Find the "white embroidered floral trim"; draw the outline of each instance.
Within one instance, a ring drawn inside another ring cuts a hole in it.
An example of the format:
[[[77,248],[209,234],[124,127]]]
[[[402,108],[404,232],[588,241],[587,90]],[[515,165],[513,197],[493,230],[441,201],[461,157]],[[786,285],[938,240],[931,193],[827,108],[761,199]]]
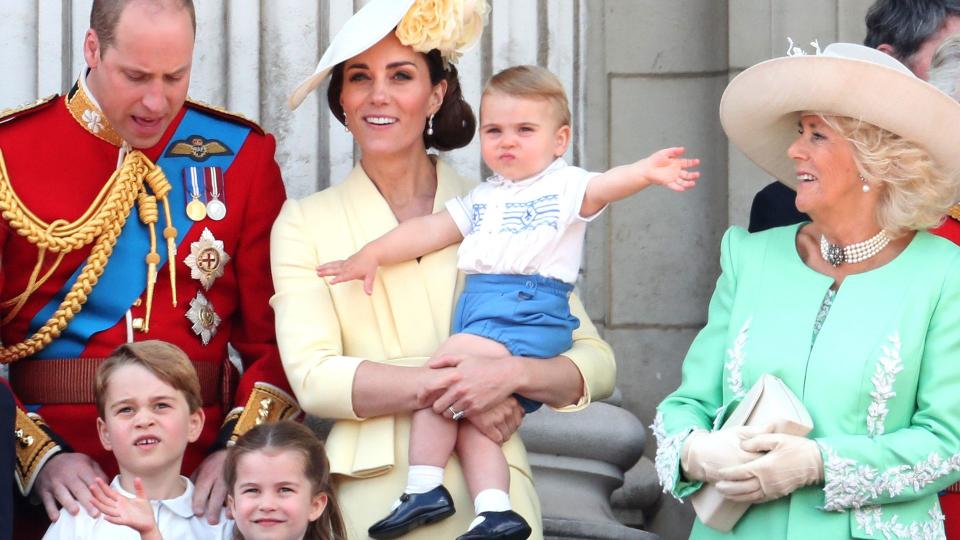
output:
[[[657,447],[655,459],[655,467],[659,480],[664,492],[670,492],[676,499],[681,500],[674,492],[681,451],[683,443],[690,430],[684,430],[671,436],[666,435],[662,412],[658,411],[655,417],[654,423],[650,426],[657,441]]]
[[[82,115],[82,120],[87,123],[88,129],[95,134],[100,132],[103,128],[102,120],[99,113],[91,109],[86,109]]]
[[[725,368],[730,372],[727,380],[730,390],[736,398],[742,398],[745,394],[741,369],[745,359],[744,348],[748,339],[749,327],[753,318],[748,318],[741,328],[731,348],[726,351],[729,361],[725,364]]]
[[[824,466],[825,478],[824,492],[825,496],[824,510],[836,511],[867,506],[870,501],[884,495],[895,497],[901,494],[908,487],[917,492],[932,483],[949,474],[960,471],[960,452],[944,460],[937,452],[931,453],[926,459],[912,467],[906,464],[892,467],[881,473],[875,468],[868,465],[857,464],[854,460],[840,457],[833,449],[820,442],[818,443],[827,458]]]
[[[874,437],[885,433],[884,421],[888,413],[887,401],[897,395],[893,388],[897,374],[904,370],[900,352],[901,348],[901,342],[898,332],[888,337],[891,346],[884,345],[882,349],[883,353],[878,361],[875,373],[871,380],[875,389],[869,393],[873,400],[868,408],[867,417],[867,431],[869,436]]]
[[[926,521],[906,523],[899,523],[899,516],[893,515],[885,521],[881,506],[871,506],[855,510],[854,514],[858,528],[871,535],[878,533],[882,534],[886,539],[901,538],[906,539],[945,540],[946,536],[943,524],[945,517],[936,503],[928,513],[932,519]]]

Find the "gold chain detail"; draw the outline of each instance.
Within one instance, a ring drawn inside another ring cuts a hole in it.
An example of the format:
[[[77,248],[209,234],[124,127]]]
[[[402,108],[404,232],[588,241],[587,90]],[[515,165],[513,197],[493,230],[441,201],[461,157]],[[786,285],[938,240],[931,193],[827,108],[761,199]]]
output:
[[[48,225],[29,211],[13,190],[0,151],[0,211],[12,229],[42,250],[65,253],[95,243],[80,274],[52,317],[34,334],[22,342],[0,349],[0,363],[6,364],[34,354],[42,349],[60,335],[72,319],[81,309],[103,272],[119,236],[142,189],[145,177],[159,168],[142,153],[134,150],[126,156],[122,165],[111,177],[88,210],[77,221],[67,224],[59,220]]]

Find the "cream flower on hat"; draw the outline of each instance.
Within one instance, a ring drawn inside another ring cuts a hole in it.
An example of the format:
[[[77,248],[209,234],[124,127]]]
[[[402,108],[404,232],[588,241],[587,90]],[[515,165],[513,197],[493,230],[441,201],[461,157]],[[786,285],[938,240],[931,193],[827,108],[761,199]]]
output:
[[[469,0],[419,0],[408,11],[397,27],[396,34],[401,43],[425,53],[437,48],[446,62],[454,62],[479,39],[489,10],[485,1]]]

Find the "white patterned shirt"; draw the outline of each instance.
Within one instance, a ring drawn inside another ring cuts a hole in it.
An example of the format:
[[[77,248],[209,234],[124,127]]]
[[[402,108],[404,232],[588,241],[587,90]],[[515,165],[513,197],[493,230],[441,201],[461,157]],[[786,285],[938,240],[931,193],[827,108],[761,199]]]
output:
[[[597,174],[567,164],[561,157],[541,172],[527,179],[512,181],[495,174],[465,195],[446,202],[446,208],[464,237],[458,252],[458,268],[468,274],[538,274],[572,284],[576,281],[580,265],[586,227],[602,210],[589,217],[580,217],[580,210],[588,182]]]

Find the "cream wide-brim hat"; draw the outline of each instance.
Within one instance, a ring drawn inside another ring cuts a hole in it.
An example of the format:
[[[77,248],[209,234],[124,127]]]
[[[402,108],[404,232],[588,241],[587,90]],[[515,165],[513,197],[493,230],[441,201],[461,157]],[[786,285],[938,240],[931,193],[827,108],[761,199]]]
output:
[[[393,31],[413,5],[416,0],[371,0],[352,16],[335,36],[322,56],[314,73],[298,85],[288,99],[288,107],[295,110],[309,94],[317,88],[330,73],[333,67],[367,50]]]
[[[729,83],[721,98],[720,111],[721,122],[730,141],[758,166],[793,189],[797,184],[795,164],[787,155],[787,149],[798,136],[799,113],[806,112],[849,117],[881,127],[919,145],[951,176],[960,172],[960,103],[915,76],[897,60],[880,51],[857,44],[836,43],[826,47],[821,54],[787,56],[763,62],[746,69]]]

